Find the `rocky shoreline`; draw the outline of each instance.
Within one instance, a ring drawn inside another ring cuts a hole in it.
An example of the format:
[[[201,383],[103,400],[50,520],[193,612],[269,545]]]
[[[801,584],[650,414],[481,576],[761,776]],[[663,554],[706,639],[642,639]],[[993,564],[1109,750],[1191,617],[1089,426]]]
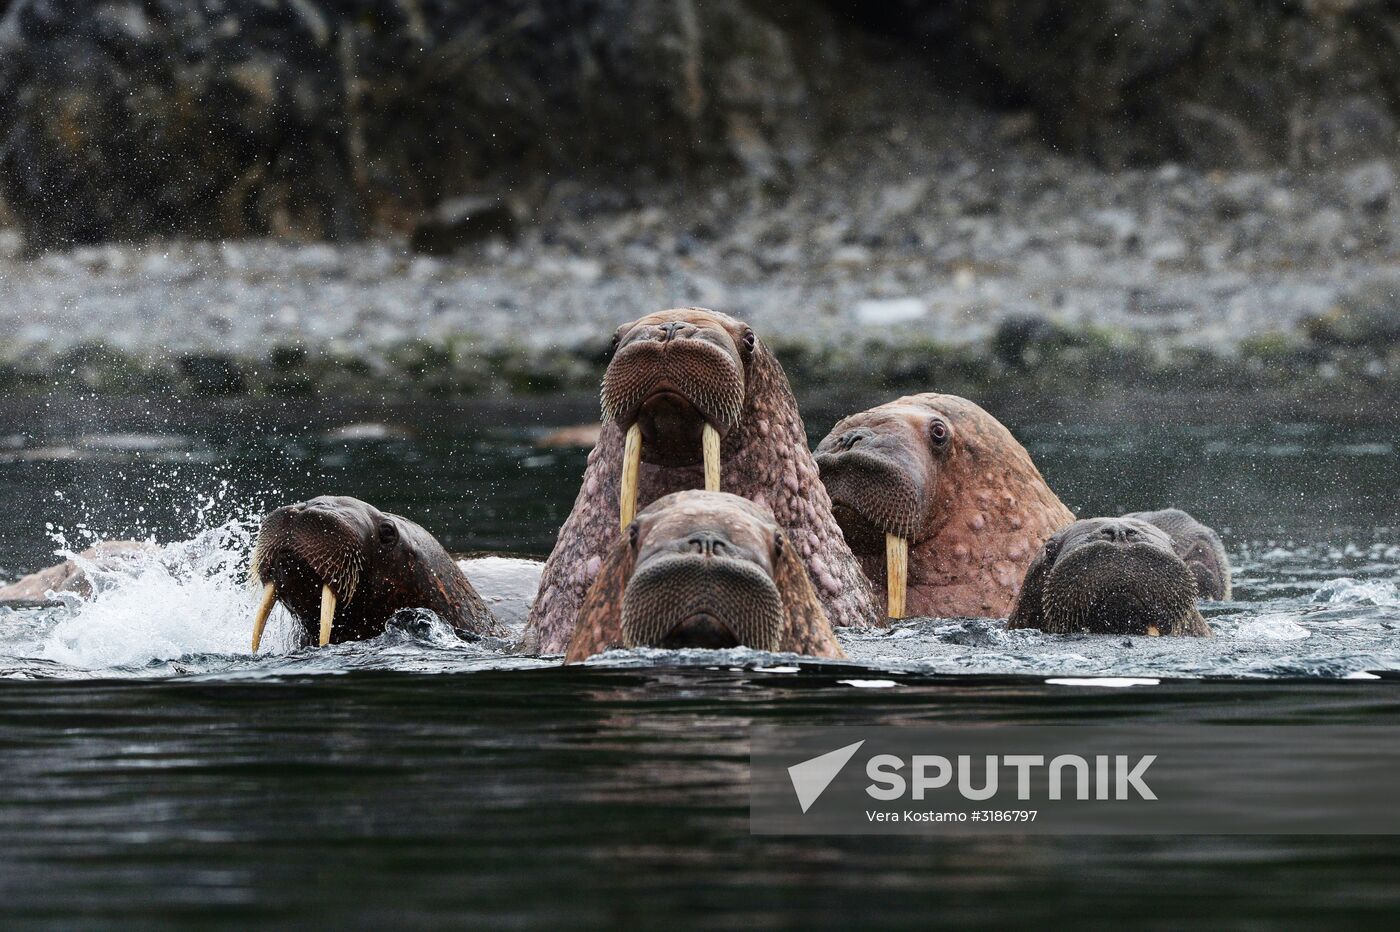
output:
[[[94,392],[128,394],[377,397],[474,397],[595,390],[616,324],[676,303],[711,306],[749,320],[776,350],[800,391],[921,389],[1103,393],[1127,387],[1256,393],[1373,403],[1400,396],[1400,207],[1395,166],[1379,159],[1312,171],[1209,171],[1173,164],[1112,172],[1055,153],[1027,136],[1025,123],[930,94],[905,118],[878,111],[788,182],[778,186],[749,176],[682,182],[630,178],[610,184],[558,178],[522,215],[518,226],[445,255],[416,253],[402,237],[345,245],[261,240],[104,245],[28,255],[16,233],[0,233],[0,393]]]

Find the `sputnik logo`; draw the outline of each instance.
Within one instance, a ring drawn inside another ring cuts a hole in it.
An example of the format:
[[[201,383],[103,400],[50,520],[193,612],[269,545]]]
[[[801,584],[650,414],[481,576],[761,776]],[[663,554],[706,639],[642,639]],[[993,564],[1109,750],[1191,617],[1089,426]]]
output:
[[[802,811],[804,815],[822,794],[864,743],[865,739],[788,767],[788,772]]]

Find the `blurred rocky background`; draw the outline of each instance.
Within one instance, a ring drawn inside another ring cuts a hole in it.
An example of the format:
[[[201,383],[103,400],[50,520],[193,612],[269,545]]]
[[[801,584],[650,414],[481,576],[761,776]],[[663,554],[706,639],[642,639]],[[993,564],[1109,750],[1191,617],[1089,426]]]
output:
[[[1255,371],[1394,384],[1400,213],[1394,197],[1400,102],[1400,3],[1395,0],[786,0],[341,0],[0,0],[0,227],[0,386],[40,385],[56,359],[98,381],[229,391],[311,390],[337,372],[348,387],[373,381],[451,392],[589,385],[614,323],[664,304],[703,302],[755,320],[800,374],[851,373],[896,384],[1021,378],[1057,360],[1102,361],[1149,379],[1211,366],[1233,378]]]

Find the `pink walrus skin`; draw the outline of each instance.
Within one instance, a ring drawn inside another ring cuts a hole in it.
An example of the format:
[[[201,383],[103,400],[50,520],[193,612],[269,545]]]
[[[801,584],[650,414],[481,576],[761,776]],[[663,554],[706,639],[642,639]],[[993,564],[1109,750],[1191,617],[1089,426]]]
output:
[[[1073,522],[1074,516],[1050,489],[1026,450],[998,420],[970,400],[951,395],[927,393],[908,396],[842,419],[817,446],[816,461],[845,535],[873,583],[885,590],[887,536],[903,537],[909,543],[906,616],[947,617],[1006,617],[1014,605],[1026,570],[1051,535]]]
[[[602,400],[605,423],[598,443],[589,456],[580,492],[544,569],[541,587],[525,629],[524,648],[558,654],[567,648],[586,595],[608,553],[619,538],[619,501],[625,432],[635,422],[643,435],[637,510],[674,491],[704,488],[701,433],[708,422],[721,436],[721,489],[769,508],[801,558],[817,596],[834,626],[883,624],[869,584],[836,523],[787,380],[779,362],[744,322],[706,309],[688,308],[660,311],[620,327],[615,338],[616,351],[604,378]]]

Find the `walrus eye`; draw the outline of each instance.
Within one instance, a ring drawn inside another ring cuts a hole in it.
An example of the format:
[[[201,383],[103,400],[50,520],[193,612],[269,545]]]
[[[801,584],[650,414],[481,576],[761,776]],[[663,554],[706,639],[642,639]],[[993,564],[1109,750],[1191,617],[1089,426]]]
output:
[[[620,330],[613,336],[609,352],[610,355],[615,353],[620,343],[622,334]]]
[[[638,542],[638,527],[635,521],[629,525],[627,530],[629,547],[635,550]]]
[[[949,434],[947,425],[940,421],[933,421],[930,426],[929,430],[932,441],[936,445],[942,445],[947,441]]]
[[[398,538],[398,530],[394,523],[388,520],[380,522],[378,529],[378,537],[381,543],[386,545],[394,543]]]
[[[780,559],[784,551],[785,543],[785,535],[780,531],[775,534],[773,546],[773,555],[775,560]]]
[[[746,329],[741,339],[741,346],[743,351],[746,355],[752,353],[756,343],[756,334],[750,329]]]

